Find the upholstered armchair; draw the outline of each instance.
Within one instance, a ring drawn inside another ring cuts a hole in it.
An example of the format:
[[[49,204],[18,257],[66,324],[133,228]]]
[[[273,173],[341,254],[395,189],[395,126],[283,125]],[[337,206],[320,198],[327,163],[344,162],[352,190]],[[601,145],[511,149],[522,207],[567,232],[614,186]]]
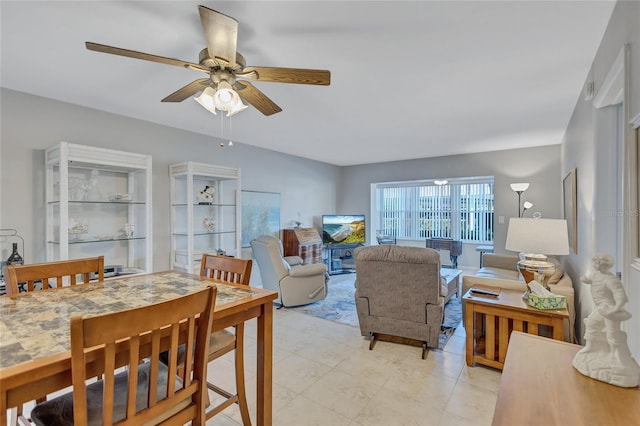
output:
[[[288,307],[302,305],[322,300],[326,297],[327,291],[326,275],[327,267],[323,264],[311,264],[303,265],[300,258],[296,256],[284,258],[281,240],[273,237],[264,235],[251,241],[253,256],[258,265],[264,289],[277,290],[281,306]]]
[[[361,334],[370,337],[370,349],[372,349],[379,334],[413,339],[423,342],[422,356],[424,360],[427,347],[437,347],[444,311],[444,302],[447,291],[442,285],[440,274],[440,257],[438,252],[433,249],[392,245],[378,245],[357,248],[354,253],[356,266],[356,285],[355,300]]]

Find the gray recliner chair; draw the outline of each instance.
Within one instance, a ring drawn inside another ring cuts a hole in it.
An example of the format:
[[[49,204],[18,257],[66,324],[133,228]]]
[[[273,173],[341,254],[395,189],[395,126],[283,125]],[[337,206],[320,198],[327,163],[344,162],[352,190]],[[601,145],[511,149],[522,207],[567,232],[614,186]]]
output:
[[[302,305],[322,300],[327,296],[327,284],[326,277],[327,267],[323,264],[312,264],[302,265],[299,257],[295,256],[284,258],[282,244],[280,240],[271,236],[263,235],[251,241],[253,256],[259,268],[263,286],[266,289],[278,291],[280,306],[289,307]]]
[[[374,345],[378,334],[394,336],[417,340],[423,342],[423,360],[428,346],[437,348],[444,312],[444,301],[448,291],[442,284],[440,273],[440,257],[438,252],[432,249],[391,245],[379,245],[358,248],[354,251],[356,266],[356,285],[355,300],[361,335],[370,337],[370,350]]]

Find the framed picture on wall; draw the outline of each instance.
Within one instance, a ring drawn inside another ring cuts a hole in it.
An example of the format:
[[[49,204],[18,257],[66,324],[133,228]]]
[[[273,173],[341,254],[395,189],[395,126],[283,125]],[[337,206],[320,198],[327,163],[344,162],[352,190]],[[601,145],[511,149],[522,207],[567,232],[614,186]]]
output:
[[[563,180],[563,210],[564,218],[567,222],[568,228],[569,245],[572,251],[577,254],[578,250],[577,225],[577,170],[575,167]]]
[[[280,222],[280,193],[249,191],[242,190],[241,194],[242,202],[242,224],[241,247],[250,247],[250,241],[262,235],[270,235],[279,238]]]

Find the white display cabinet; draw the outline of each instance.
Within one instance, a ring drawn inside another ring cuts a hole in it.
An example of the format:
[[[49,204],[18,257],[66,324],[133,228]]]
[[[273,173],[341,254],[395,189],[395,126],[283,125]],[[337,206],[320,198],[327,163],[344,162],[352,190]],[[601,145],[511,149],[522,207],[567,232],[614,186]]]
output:
[[[241,190],[240,169],[231,168],[200,163],[190,161],[170,166],[171,190],[171,268],[199,274],[202,253],[223,253],[230,256],[239,256],[241,240],[240,235],[241,226],[240,203]]]
[[[46,241],[48,261],[63,260],[104,255],[107,275],[152,272],[152,160],[150,155],[139,154],[64,142],[60,142],[45,151],[46,181]]]

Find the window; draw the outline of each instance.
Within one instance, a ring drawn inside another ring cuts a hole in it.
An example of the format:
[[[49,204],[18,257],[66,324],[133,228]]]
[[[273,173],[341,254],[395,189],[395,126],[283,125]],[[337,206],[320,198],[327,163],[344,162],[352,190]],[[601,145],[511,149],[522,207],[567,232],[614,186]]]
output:
[[[434,181],[420,181],[381,183],[375,185],[376,213],[380,231],[386,235],[393,235],[400,239],[451,238],[474,243],[487,243],[493,241],[494,225],[494,194],[493,177],[455,179],[443,185],[436,185]]]

